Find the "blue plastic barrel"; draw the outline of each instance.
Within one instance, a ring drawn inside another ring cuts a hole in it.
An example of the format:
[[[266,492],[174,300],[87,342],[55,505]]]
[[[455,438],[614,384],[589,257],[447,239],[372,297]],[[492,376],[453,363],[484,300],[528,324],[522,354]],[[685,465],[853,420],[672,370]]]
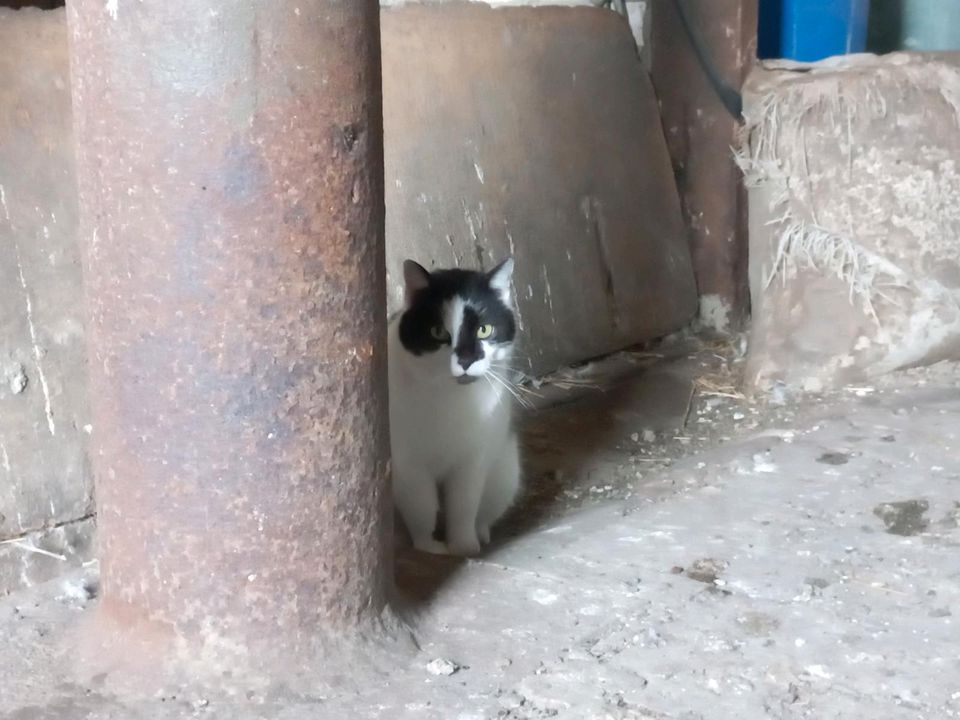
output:
[[[761,57],[772,58],[783,58],[810,62],[836,55],[865,51],[870,0],[760,0],[760,28],[759,49]]]

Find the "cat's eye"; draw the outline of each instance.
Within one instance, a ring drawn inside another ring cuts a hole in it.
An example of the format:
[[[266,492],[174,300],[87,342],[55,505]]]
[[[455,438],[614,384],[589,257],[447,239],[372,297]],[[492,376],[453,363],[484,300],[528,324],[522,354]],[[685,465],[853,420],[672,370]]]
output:
[[[445,342],[449,340],[449,335],[446,330],[442,325],[436,325],[431,328],[430,332],[432,337],[436,340],[440,342]]]
[[[477,332],[477,337],[480,339],[487,339],[493,335],[493,326],[489,324],[485,324],[478,327]]]

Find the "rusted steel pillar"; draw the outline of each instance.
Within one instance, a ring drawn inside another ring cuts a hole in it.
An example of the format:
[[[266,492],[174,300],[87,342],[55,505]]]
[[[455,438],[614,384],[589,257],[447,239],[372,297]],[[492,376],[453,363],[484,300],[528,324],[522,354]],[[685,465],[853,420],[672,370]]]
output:
[[[740,330],[748,317],[746,193],[731,148],[736,145],[740,124],[739,91],[756,58],[758,0],[665,0],[652,4],[652,76],[659,99],[663,124],[690,236],[691,251],[700,299],[702,324],[723,333]]]
[[[202,660],[205,674],[247,669],[283,672],[285,658],[314,658],[331,636],[379,626],[391,578],[385,366],[384,226],[378,0],[72,0],[68,7],[85,281],[87,288],[97,501],[103,597],[97,624],[129,666],[132,642]]]

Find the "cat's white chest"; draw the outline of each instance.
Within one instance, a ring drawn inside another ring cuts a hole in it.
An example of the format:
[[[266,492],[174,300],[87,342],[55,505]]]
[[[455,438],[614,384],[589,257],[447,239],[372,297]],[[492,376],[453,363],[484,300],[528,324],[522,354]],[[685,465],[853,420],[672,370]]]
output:
[[[459,386],[451,380],[449,389],[430,386],[416,386],[398,387],[399,383],[394,383],[391,398],[391,433],[395,452],[418,454],[437,470],[477,453],[484,451],[497,436],[506,434],[509,424],[509,408],[507,401],[497,389],[486,386]]]

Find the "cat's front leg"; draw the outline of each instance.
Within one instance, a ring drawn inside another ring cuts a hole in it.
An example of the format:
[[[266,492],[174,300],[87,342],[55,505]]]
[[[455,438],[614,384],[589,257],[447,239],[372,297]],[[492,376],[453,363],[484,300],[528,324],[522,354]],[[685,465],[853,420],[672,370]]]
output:
[[[438,489],[435,481],[427,474],[402,465],[394,464],[393,487],[394,502],[402,517],[415,548],[421,551],[436,554],[449,554],[447,546],[433,538],[439,506]]]
[[[446,534],[447,546],[452,554],[457,555],[470,556],[479,554],[481,545],[477,532],[477,516],[483,494],[487,469],[481,458],[474,458],[457,468],[445,484],[444,496],[445,500]]]

